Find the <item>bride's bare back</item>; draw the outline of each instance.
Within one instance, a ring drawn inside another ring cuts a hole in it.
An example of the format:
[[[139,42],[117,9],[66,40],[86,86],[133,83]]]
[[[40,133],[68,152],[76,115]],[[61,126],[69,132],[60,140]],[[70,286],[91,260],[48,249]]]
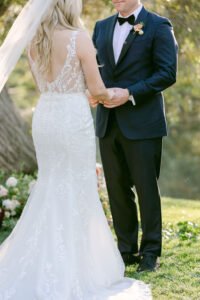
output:
[[[110,98],[101,78],[96,60],[96,51],[93,45],[92,41],[87,32],[83,31],[61,30],[55,30],[52,40],[52,50],[51,71],[46,74],[41,75],[34,61],[35,55],[34,48],[32,48],[29,56],[30,62],[34,77],[40,92],[48,92],[71,93],[84,92],[87,86],[92,96],[99,100],[104,99],[104,100]]]

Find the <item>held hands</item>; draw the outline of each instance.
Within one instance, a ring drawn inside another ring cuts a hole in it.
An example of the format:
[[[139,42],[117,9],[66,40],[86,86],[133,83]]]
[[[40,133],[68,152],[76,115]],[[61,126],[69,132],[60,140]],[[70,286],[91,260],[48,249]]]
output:
[[[86,90],[86,95],[88,98],[88,100],[91,106],[94,108],[97,106],[98,106],[99,103],[104,104],[104,101],[102,100],[98,100],[93,97],[90,93],[89,90]],[[112,100],[115,95],[115,93],[113,89],[107,89],[107,93],[109,97],[109,100]]]
[[[99,103],[103,104],[105,106],[103,107],[112,108],[125,104],[129,99],[129,92],[127,89],[117,88],[109,88],[111,89],[107,89],[109,93],[111,96],[109,100],[101,101],[99,101],[95,99],[93,99],[89,91],[87,89],[86,94],[86,95],[91,106],[94,107],[98,106]]]
[[[127,89],[117,88],[113,88],[112,90],[114,91],[114,95],[112,99],[110,100],[105,100],[103,104],[105,106],[103,107],[112,108],[125,104],[129,99],[129,91]]]

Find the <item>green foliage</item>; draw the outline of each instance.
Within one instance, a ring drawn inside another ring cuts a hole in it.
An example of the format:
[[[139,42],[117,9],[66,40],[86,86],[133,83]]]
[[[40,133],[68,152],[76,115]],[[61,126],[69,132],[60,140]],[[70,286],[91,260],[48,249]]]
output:
[[[22,6],[26,1],[22,0],[1,0],[0,5],[0,43],[4,39],[15,18],[16,18]]]
[[[28,1],[22,0],[1,0],[0,7],[0,16],[3,16],[10,7],[12,5],[22,5],[26,2]]]
[[[8,9],[12,2],[12,0],[2,0],[0,4],[0,16],[4,15],[7,10]]]
[[[7,228],[8,220],[12,220],[13,221],[17,220],[20,216],[23,210],[31,190],[31,189],[35,182],[36,174],[32,175],[25,175],[22,173],[18,174],[14,173],[7,179],[5,175],[1,170],[0,175],[0,227],[2,226]]]
[[[183,221],[185,222],[178,222],[177,225],[179,229],[178,234],[181,240],[190,240],[195,241],[199,239],[200,239],[200,229],[198,225],[194,223],[187,221]]]
[[[174,224],[170,223],[166,224],[169,225],[163,231],[163,237],[166,239],[177,237],[181,241],[191,240],[192,242],[196,241],[200,239],[200,229],[198,225],[198,224],[188,221],[182,221]]]
[[[39,94],[37,90],[36,89],[35,85],[28,63],[26,56],[26,53],[24,53],[15,68],[15,70],[12,74],[12,75],[9,79],[7,84],[9,93],[14,103],[20,110],[22,115],[27,121],[31,122],[33,112],[36,105]]]

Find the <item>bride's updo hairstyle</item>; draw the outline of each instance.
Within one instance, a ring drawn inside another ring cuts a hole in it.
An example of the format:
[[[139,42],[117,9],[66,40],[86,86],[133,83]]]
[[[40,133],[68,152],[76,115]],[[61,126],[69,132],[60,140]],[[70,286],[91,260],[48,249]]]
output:
[[[38,66],[41,73],[45,73],[51,71],[51,60],[52,44],[52,40],[53,34],[55,29],[65,29],[74,30],[81,29],[84,27],[82,22],[80,18],[82,11],[82,0],[55,0],[55,2],[49,10],[45,16],[32,42],[32,46],[34,50],[36,62]]]

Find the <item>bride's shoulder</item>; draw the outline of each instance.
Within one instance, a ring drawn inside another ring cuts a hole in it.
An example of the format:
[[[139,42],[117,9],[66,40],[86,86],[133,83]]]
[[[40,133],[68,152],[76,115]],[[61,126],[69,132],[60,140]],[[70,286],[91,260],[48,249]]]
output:
[[[71,33],[71,30],[65,29],[55,29],[53,33],[53,39],[63,40],[64,38],[64,40],[70,37]]]
[[[84,42],[91,41],[91,38],[88,31],[85,29],[81,29],[76,31],[77,35],[77,40],[80,42]]]
[[[91,54],[91,52],[95,52],[94,46],[91,38],[87,30],[79,30],[77,33],[77,38],[76,45],[77,53],[80,58],[82,58]]]
[[[91,38],[87,30],[83,29],[72,30],[66,29],[62,29],[64,30],[56,30],[55,29],[53,38],[56,42],[57,41],[63,42],[69,40],[71,37],[76,36],[76,39],[78,43],[86,42],[91,41]]]

